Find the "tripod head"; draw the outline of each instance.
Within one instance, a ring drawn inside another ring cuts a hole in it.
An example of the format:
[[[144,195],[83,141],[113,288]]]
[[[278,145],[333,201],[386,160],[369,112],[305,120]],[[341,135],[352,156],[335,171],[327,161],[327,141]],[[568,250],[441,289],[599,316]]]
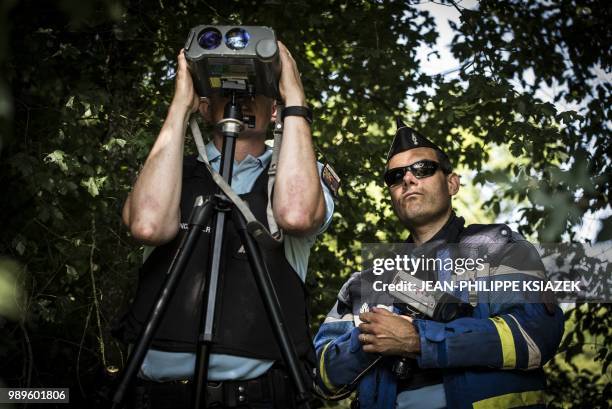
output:
[[[243,116],[241,106],[236,102],[237,96],[235,90],[231,90],[230,99],[226,104],[224,108],[224,117],[217,124],[222,133],[226,137],[237,138],[240,133],[244,128]]]

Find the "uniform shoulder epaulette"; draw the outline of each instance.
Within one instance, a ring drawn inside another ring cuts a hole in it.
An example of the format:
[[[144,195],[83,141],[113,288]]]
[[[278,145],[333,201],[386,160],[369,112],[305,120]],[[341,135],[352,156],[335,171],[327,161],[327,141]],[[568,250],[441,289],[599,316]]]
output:
[[[464,251],[468,248],[479,253],[484,253],[489,263],[493,265],[498,265],[508,247],[508,244],[512,242],[512,231],[506,224],[473,224],[466,227],[460,235],[459,243],[463,247]]]
[[[523,238],[520,234],[514,232],[505,224],[473,224],[468,226],[467,226],[461,235],[461,243],[485,244],[490,243],[506,243]]]
[[[505,224],[474,224],[467,227],[462,233],[460,239],[460,244],[469,247],[485,247],[489,260],[492,265],[496,265],[503,261],[506,264],[516,269],[533,270],[542,270],[543,268],[537,249],[519,233],[513,231]]]

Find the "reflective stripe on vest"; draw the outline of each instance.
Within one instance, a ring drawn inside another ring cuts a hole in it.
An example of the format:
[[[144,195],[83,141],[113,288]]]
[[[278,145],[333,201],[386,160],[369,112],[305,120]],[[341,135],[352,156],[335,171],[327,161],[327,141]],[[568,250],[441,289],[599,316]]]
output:
[[[319,366],[319,371],[320,377],[324,385],[328,390],[332,392],[336,390],[336,388],[330,381],[326,371],[325,364],[325,355],[329,346],[331,345],[331,341],[325,345],[323,349],[320,357]]]
[[[473,403],[473,409],[502,409],[517,408],[521,407],[541,404],[545,404],[544,392],[540,390],[531,391],[512,393],[506,394],[485,399]]]
[[[516,352],[514,340],[511,330],[509,326],[503,318],[498,316],[499,317],[495,317],[489,318],[494,324],[500,338],[502,350],[503,364],[503,369],[514,369],[516,366]]]

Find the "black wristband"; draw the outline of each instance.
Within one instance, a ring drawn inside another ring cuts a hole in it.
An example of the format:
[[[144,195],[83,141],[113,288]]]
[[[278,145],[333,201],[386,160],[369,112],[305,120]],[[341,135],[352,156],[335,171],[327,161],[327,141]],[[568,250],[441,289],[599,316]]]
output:
[[[302,106],[289,106],[284,108],[281,114],[281,121],[284,121],[285,117],[290,116],[299,116],[305,118],[308,123],[311,124],[313,119],[312,111],[310,108]]]

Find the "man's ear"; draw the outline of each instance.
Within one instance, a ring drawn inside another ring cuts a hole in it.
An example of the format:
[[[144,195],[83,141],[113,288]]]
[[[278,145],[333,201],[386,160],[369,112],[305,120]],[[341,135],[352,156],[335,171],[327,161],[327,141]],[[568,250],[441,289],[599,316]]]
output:
[[[447,181],[449,192],[450,195],[453,196],[457,194],[459,190],[460,186],[460,176],[453,172],[447,176]]]
[[[211,103],[208,97],[201,97],[198,109],[205,121],[209,123],[212,122]]]
[[[278,114],[279,116],[278,108],[276,100],[274,100],[272,107],[271,117],[270,121],[273,123],[276,122],[277,116]]]

